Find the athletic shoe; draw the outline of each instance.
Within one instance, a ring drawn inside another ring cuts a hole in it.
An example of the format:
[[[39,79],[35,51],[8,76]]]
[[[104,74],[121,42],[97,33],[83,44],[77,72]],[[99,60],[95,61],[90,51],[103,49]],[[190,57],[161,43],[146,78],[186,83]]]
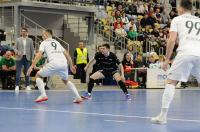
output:
[[[38,103],[41,102],[49,100],[48,99],[48,97],[46,96],[40,96],[34,101]]]
[[[27,91],[31,91],[32,90],[29,85],[28,87],[27,85],[26,90]]]
[[[75,99],[74,98],[73,103],[77,103],[78,104],[83,102],[83,99],[81,98],[79,99]]]
[[[16,85],[15,90],[16,93],[19,92],[19,86],[17,86]]]
[[[126,94],[125,96],[126,100],[131,100],[130,95],[131,94]]]
[[[91,94],[87,92],[85,93],[81,96],[83,100],[84,99],[92,99]]]
[[[155,124],[166,124],[167,122],[166,118],[161,115],[158,115],[158,116],[151,118],[151,122]]]

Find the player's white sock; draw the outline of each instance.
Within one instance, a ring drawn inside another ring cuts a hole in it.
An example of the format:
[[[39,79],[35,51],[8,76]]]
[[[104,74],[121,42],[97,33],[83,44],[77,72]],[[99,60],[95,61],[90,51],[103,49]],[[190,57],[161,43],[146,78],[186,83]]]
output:
[[[44,86],[44,84],[43,79],[39,78],[36,78],[36,86],[37,84],[39,91],[40,89],[41,95],[42,96],[47,96],[46,93]]]
[[[167,117],[168,109],[170,105],[171,101],[172,102],[175,92],[175,86],[171,84],[166,84],[162,99],[162,107],[160,115],[165,117],[163,118],[166,118]]]
[[[75,95],[77,99],[78,97],[80,99],[81,98],[77,90],[77,89],[74,84],[70,81],[67,82],[67,87],[72,90],[72,91]]]

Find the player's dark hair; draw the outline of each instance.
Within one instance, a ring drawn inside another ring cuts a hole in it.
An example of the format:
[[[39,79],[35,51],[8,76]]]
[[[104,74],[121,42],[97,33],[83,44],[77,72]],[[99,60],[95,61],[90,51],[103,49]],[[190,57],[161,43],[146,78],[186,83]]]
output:
[[[191,12],[192,8],[192,1],[190,0],[181,0],[180,2],[180,6],[187,10],[190,10]]]
[[[21,31],[24,30],[27,32],[28,32],[28,29],[25,27],[23,27],[22,26]]]
[[[105,48],[110,49],[110,45],[106,43],[101,45],[103,46],[101,47],[107,47]]]
[[[50,29],[46,29],[45,31],[47,32],[52,36],[53,35],[53,31]]]

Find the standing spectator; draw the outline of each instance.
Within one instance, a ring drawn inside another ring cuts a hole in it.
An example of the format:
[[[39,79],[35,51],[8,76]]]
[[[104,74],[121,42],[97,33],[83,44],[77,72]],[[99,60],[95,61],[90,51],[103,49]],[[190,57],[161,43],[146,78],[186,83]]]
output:
[[[74,53],[74,64],[77,69],[77,71],[75,75],[76,80],[77,79],[81,79],[81,83],[86,83],[86,73],[84,69],[84,68],[87,64],[89,61],[88,51],[87,48],[86,49],[83,42],[79,42],[79,47],[77,48],[76,49]]]
[[[3,89],[8,89],[8,86],[9,82],[8,82],[10,78],[15,76],[16,72],[16,63],[14,59],[12,57],[12,53],[9,51],[7,51],[4,56],[5,57],[2,57],[1,61],[2,69],[1,73],[2,83]]]
[[[28,29],[26,28],[22,28],[21,31],[21,37],[17,38],[16,41],[15,54],[16,52],[16,71],[17,69],[16,75],[16,79],[15,86],[16,84],[15,91],[15,92],[19,92],[19,86],[20,78],[22,67],[24,67],[25,82],[26,90],[31,90],[30,85],[29,87],[30,79],[29,81],[29,76],[26,75],[27,71],[30,66],[30,64],[34,56],[34,47],[32,39],[28,38]]]

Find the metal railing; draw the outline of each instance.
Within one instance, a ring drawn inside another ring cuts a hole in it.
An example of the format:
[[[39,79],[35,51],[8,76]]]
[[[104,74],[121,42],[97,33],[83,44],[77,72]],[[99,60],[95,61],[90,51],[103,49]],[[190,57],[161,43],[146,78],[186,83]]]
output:
[[[38,34],[40,34],[42,29],[43,30],[47,29],[43,27],[31,19],[22,14],[21,15],[21,22],[22,26],[26,27],[27,26],[31,28],[34,28],[35,30],[35,36],[36,40],[40,40],[40,41],[42,40],[38,38]],[[69,50],[69,43],[66,42],[57,36],[55,34],[53,37],[60,42],[66,46],[67,46],[67,50]],[[29,24],[33,24],[34,26],[34,27],[31,25]],[[39,32],[40,30],[40,33]]]
[[[66,24],[69,29],[74,32],[75,36],[79,36],[81,40],[81,34],[86,34],[85,41],[86,41],[85,43],[87,44],[89,40],[88,39],[88,27],[84,27],[87,26],[87,20],[85,20],[80,16],[78,16],[72,15],[72,18],[70,18],[71,15],[69,14],[64,15],[66,16],[64,20],[64,24]],[[83,24],[83,22],[86,22],[86,24]],[[76,28],[77,30],[77,31],[75,30]],[[83,41],[82,39],[81,41]]]

